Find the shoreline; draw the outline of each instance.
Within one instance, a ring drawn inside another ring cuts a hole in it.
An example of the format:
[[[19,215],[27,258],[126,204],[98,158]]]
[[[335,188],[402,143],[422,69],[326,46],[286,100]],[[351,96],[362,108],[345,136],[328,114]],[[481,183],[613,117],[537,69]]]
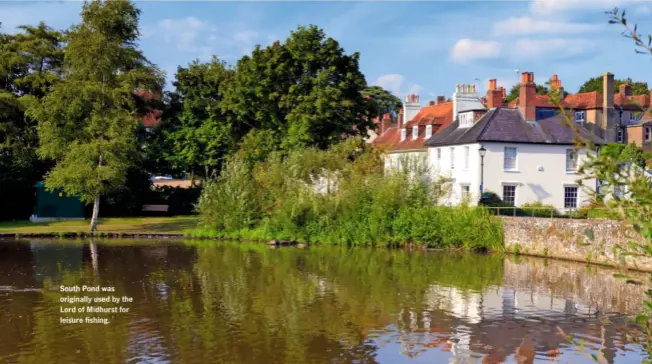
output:
[[[179,239],[203,241],[224,241],[247,242],[257,243],[266,245],[271,248],[288,247],[302,248],[310,246],[323,245],[320,243],[313,243],[284,240],[272,240],[250,239],[219,237],[191,237],[187,236],[182,233],[129,233],[101,232],[96,234],[82,233],[0,233],[0,243],[6,239],[21,239],[26,238],[49,239],[87,239],[92,238],[125,239],[140,239],[144,240],[153,239]],[[581,263],[586,265],[619,269],[629,271],[651,273],[652,269],[646,269],[642,267],[623,266],[606,262],[599,262],[582,259],[539,254],[532,252],[526,252],[520,251],[516,254],[506,249],[502,251],[490,250],[482,250],[474,251],[461,248],[456,249],[436,248],[428,248],[406,244],[404,246],[393,249],[402,249],[412,251],[432,251],[455,252],[466,251],[471,252],[491,254],[503,254],[506,256],[519,256],[570,262]]]

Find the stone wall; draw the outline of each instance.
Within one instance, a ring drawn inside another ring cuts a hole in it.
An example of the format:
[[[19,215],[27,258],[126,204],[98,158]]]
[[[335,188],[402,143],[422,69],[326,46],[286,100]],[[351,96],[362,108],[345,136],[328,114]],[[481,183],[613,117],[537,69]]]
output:
[[[507,251],[512,252],[518,250],[520,254],[540,256],[601,264],[612,266],[625,266],[629,268],[647,271],[652,271],[652,258],[642,257],[625,256],[622,247],[627,248],[629,242],[643,243],[643,238],[632,227],[618,221],[606,220],[581,220],[550,218],[508,217],[502,217],[504,222],[504,244]]]

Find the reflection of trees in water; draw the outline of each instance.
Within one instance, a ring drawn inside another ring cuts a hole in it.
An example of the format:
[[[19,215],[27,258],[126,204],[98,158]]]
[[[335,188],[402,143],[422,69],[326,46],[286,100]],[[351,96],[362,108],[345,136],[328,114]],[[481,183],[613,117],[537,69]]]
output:
[[[497,256],[409,252],[378,249],[346,249],[334,247],[311,247],[307,249],[269,249],[263,245],[199,243],[194,247],[175,245],[111,244],[99,243],[83,247],[82,264],[73,269],[58,264],[44,286],[63,284],[99,284],[116,286],[116,294],[134,297],[130,315],[119,315],[109,327],[87,325],[63,327],[57,322],[60,292],[46,291],[41,295],[12,295],[20,304],[8,304],[8,313],[0,312],[0,320],[24,315],[18,326],[22,331],[10,335],[0,329],[0,359],[22,350],[22,363],[52,363],[65,356],[70,363],[83,362],[121,363],[130,360],[144,362],[151,360],[191,363],[224,362],[242,363],[375,362],[378,348],[387,340],[401,344],[404,355],[413,357],[426,350],[447,351],[459,359],[475,355],[496,360],[517,354],[527,359],[530,345],[538,352],[553,351],[564,342],[556,333],[556,325],[561,325],[570,333],[584,333],[599,346],[615,347],[625,340],[609,339],[620,335],[612,325],[606,324],[603,332],[592,318],[579,316],[572,309],[577,302],[556,298],[555,285],[546,285],[549,295],[540,289],[542,274],[521,278],[510,288],[503,288],[504,258]],[[20,250],[15,254],[20,264],[0,261],[0,272],[9,272],[15,281],[34,282],[32,252]],[[559,285],[565,293],[582,290],[582,280],[575,284]],[[18,341],[30,342],[30,346],[20,348]],[[614,351],[605,350],[605,357],[613,357]],[[536,295],[530,287],[539,287]]]

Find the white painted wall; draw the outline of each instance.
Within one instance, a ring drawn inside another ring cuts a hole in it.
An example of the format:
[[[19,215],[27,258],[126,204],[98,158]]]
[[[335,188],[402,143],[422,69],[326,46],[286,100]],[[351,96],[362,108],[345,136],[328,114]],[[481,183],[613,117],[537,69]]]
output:
[[[448,205],[455,205],[461,203],[463,200],[462,186],[468,185],[470,194],[469,203],[476,204],[480,197],[479,188],[480,176],[479,172],[480,168],[480,161],[478,149],[480,148],[479,144],[468,144],[466,145],[446,146],[442,147],[428,148],[428,162],[430,170],[433,171],[433,178],[442,177],[450,177],[452,182],[448,197],[444,203]],[[468,160],[468,167],[466,167],[464,162],[466,148],[468,148],[469,155]],[[454,150],[454,168],[451,168],[451,151]],[[441,150],[441,161],[438,157],[438,150]]]
[[[427,158],[428,154],[426,150],[420,151],[410,151],[400,152],[398,151],[389,153],[385,155],[384,166],[384,171],[399,171],[403,169],[407,163],[408,165],[423,166],[427,166]]]
[[[564,211],[564,185],[578,185],[577,181],[581,177],[575,172],[566,172],[566,150],[573,146],[502,143],[484,143],[487,152],[485,158],[484,179],[485,183],[484,190],[496,192],[502,199],[503,185],[512,183],[516,184],[516,205],[520,206],[526,203],[539,202],[548,205],[552,205],[560,211]],[[517,166],[516,171],[504,171],[504,147],[517,147]],[[580,186],[578,190],[578,204],[580,208],[589,198],[589,192]],[[578,157],[578,164],[581,165],[586,158],[586,152],[580,149]],[[583,181],[585,186],[595,190],[595,179]]]

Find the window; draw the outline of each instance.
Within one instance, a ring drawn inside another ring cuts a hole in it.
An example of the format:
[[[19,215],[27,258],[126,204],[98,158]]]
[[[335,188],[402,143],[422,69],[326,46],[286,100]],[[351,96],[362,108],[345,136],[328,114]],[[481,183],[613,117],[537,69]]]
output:
[[[473,124],[473,112],[466,112],[468,113],[463,113],[459,115],[459,127],[462,128],[471,127]]]
[[[578,157],[577,153],[572,149],[567,149],[566,152],[566,170],[567,172],[572,171],[577,171]]]
[[[637,116],[634,112],[630,112],[630,116],[629,119],[630,123],[633,122],[635,122],[637,120]]]
[[[469,150],[470,150],[468,146],[464,147],[464,168],[465,170],[469,168],[469,159],[470,155]]]
[[[578,204],[578,187],[574,186],[568,186],[564,187],[564,207],[567,208],[577,208]]]
[[[649,142],[651,139],[652,128],[648,126],[646,127],[645,128],[645,136],[644,140],[647,142]]]
[[[575,121],[578,122],[584,122],[585,120],[585,112],[583,111],[578,111],[580,112],[575,112]]]
[[[516,189],[516,185],[503,185],[503,196],[502,201],[511,206],[515,206]]]
[[[412,131],[412,139],[417,139],[418,137],[418,126],[413,126]]]
[[[625,193],[625,189],[623,185],[615,185],[613,188],[613,192],[614,196],[620,199],[621,199],[624,197]]]
[[[469,199],[470,197],[470,185],[461,185],[462,200],[463,199]]]
[[[505,147],[504,150],[504,170],[511,171],[512,171],[516,170],[517,166],[517,148],[513,147]]]
[[[425,138],[428,139],[432,136],[432,125],[427,125],[425,131]]]
[[[450,148],[450,155],[451,161],[450,159],[451,165],[451,169],[454,169],[455,165],[455,150],[454,148]]]
[[[623,143],[624,141],[624,137],[623,130],[618,130],[617,135],[617,142],[619,143]]]
[[[406,129],[404,128],[402,129],[401,130],[401,141],[404,141],[406,138]]]

